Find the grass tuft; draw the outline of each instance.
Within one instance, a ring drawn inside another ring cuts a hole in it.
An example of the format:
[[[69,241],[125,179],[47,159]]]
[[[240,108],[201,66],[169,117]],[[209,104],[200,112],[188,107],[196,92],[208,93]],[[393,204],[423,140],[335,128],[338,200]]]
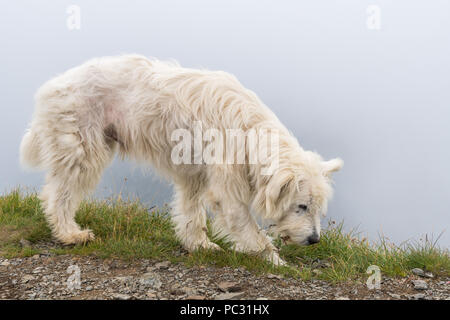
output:
[[[278,238],[276,242],[280,248],[280,254],[291,266],[276,267],[257,256],[234,252],[226,239],[212,236],[213,240],[222,247],[223,251],[200,250],[193,253],[186,253],[177,239],[167,210],[159,209],[148,210],[138,201],[126,201],[119,198],[108,200],[97,200],[83,201],[77,213],[76,220],[84,228],[92,229],[96,236],[95,240],[85,245],[67,246],[57,246],[49,250],[55,254],[95,255],[104,258],[117,258],[131,260],[140,258],[166,260],[176,263],[183,263],[189,266],[199,265],[237,268],[242,267],[259,274],[270,273],[305,279],[317,278],[337,282],[367,278],[366,270],[371,265],[377,265],[385,275],[396,277],[408,275],[413,268],[420,268],[432,272],[437,276],[450,276],[450,259],[448,250],[439,248],[435,242],[427,240],[423,243],[407,243],[397,247],[383,238],[376,244],[370,244],[366,239],[361,239],[355,231],[344,232],[342,223],[338,224],[331,223],[322,235],[321,241],[317,245],[304,247],[292,245],[283,246]],[[50,242],[52,238],[38,198],[35,193],[25,194],[19,190],[15,190],[0,197],[0,256],[10,257],[31,256],[40,252],[39,244]],[[23,246],[23,240],[29,241],[33,246]]]

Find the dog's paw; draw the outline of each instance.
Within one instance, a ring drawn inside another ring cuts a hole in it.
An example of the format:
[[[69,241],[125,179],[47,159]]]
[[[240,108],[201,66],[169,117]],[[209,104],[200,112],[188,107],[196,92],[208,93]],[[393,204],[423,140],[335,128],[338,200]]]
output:
[[[232,247],[234,251],[238,252],[249,253],[245,246],[239,243],[235,243]]]
[[[234,251],[243,253],[252,254],[259,254],[264,251],[264,249],[256,245],[250,246],[247,244],[245,244],[237,242],[238,243],[233,244],[232,248],[233,248]]]
[[[95,235],[94,234],[91,230],[87,229],[83,230],[71,233],[57,236],[58,240],[62,242],[63,244],[68,245],[78,244],[82,244],[86,243],[95,239]]]
[[[222,250],[222,248],[216,244],[212,242],[208,239],[201,242],[193,243],[184,245],[185,249],[186,249],[190,252],[192,252],[196,251],[200,249],[213,250]]]
[[[277,252],[272,252],[266,256],[267,260],[269,261],[276,266],[287,266],[287,262],[282,259]]]
[[[218,245],[210,241],[204,241],[200,246],[201,248],[209,250],[222,250],[222,248]]]

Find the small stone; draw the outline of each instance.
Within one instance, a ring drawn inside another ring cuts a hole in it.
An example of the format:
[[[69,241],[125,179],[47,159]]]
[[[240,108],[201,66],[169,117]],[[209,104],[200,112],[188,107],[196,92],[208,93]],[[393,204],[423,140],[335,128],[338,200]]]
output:
[[[10,264],[11,263],[7,260],[3,261],[0,265],[3,266],[9,266]]]
[[[22,277],[22,283],[26,283],[30,281],[36,279],[31,275],[26,275]]]
[[[229,292],[231,293],[226,293],[220,294],[215,297],[215,300],[235,300],[240,298],[244,296],[245,294],[245,292]]]
[[[415,268],[411,270],[412,273],[418,276],[428,278],[434,278],[434,275],[430,272],[426,272],[423,270],[419,268]]]
[[[388,295],[395,299],[401,299],[401,296],[398,294],[392,293],[388,293]]]
[[[260,297],[256,298],[256,300],[270,300],[268,298],[264,297]]]
[[[92,286],[88,286],[84,289],[87,291],[92,291],[93,289],[93,287]]]
[[[423,280],[412,280],[413,286],[414,284],[414,289],[419,290],[424,290],[428,289],[428,284]]]
[[[237,282],[223,281],[218,284],[219,289],[224,292],[237,292],[241,290],[242,289]]]
[[[279,275],[270,274],[270,272],[267,276],[267,278],[272,279],[279,279],[279,280],[283,279],[283,277]]]
[[[22,247],[31,247],[31,242],[23,238],[19,241],[19,242]]]
[[[42,267],[38,267],[36,268],[31,272],[34,274],[36,274],[41,273],[44,268]]]
[[[155,299],[156,298],[156,294],[152,292],[147,292],[146,295],[149,299]]]
[[[419,268],[415,268],[411,270],[412,273],[418,276],[424,276],[425,274],[425,272],[421,269]]]
[[[192,295],[187,297],[186,296],[186,300],[205,300],[206,298],[205,296],[199,295]]]
[[[182,290],[183,289],[177,287],[174,287],[170,289],[170,294],[175,295],[182,295],[186,293]]]
[[[162,262],[156,263],[154,267],[157,269],[168,269],[171,263],[170,261],[166,261]]]
[[[410,296],[410,299],[415,300],[424,300],[425,298],[425,294],[419,293],[420,294],[415,294]]]
[[[150,272],[148,272],[143,275],[139,281],[141,285],[149,286],[155,289],[160,289],[162,285],[162,283],[158,275],[154,273]]]
[[[195,295],[196,290],[194,288],[186,287],[186,286],[181,289],[184,293],[184,294],[191,295]]]
[[[131,296],[130,295],[117,293],[118,294],[114,294],[113,297],[114,299],[119,300],[130,300],[131,298]]]
[[[319,276],[323,274],[323,272],[322,271],[318,269],[314,269],[313,271],[312,269],[312,273],[317,276]]]
[[[345,296],[339,296],[334,299],[336,300],[350,300],[349,297]]]
[[[114,279],[119,282],[124,283],[124,284],[129,282],[133,279],[132,278],[131,276],[117,276],[119,277],[115,277]]]

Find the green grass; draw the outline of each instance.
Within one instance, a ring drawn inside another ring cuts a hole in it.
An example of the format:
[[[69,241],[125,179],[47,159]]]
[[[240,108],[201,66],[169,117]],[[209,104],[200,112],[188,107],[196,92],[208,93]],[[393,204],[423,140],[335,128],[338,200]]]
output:
[[[323,232],[321,242],[317,245],[305,247],[291,245],[282,247],[280,240],[276,241],[282,257],[289,262],[290,266],[276,267],[256,256],[234,252],[230,249],[231,245],[224,239],[214,239],[224,250],[220,252],[203,250],[188,254],[184,252],[180,243],[175,236],[169,215],[163,210],[154,209],[150,212],[137,201],[123,201],[119,198],[114,200],[93,200],[83,202],[78,211],[76,219],[81,226],[92,229],[96,236],[95,240],[85,245],[67,246],[59,246],[50,250],[57,254],[95,255],[104,258],[136,259],[140,258],[166,260],[176,263],[183,263],[189,266],[200,265],[228,266],[233,268],[244,267],[256,273],[271,273],[306,279],[317,278],[333,281],[343,281],[367,278],[366,270],[369,265],[378,265],[383,274],[391,276],[407,276],[411,269],[417,267],[433,272],[436,276],[450,276],[450,259],[448,250],[437,247],[435,242],[427,241],[423,244],[405,244],[399,247],[382,240],[377,244],[370,244],[353,232],[344,232],[342,224],[330,224],[329,228]],[[46,223],[39,200],[35,194],[25,195],[18,189],[0,197],[0,255],[8,258],[20,256],[30,256],[40,252],[37,244],[51,241],[51,232]],[[313,272],[318,259],[327,264],[317,273]],[[21,238],[29,241],[34,245],[23,247],[20,243]]]

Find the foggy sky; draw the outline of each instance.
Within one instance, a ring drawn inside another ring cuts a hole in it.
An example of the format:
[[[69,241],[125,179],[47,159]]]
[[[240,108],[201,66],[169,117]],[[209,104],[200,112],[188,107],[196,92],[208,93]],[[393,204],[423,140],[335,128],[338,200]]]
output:
[[[348,228],[355,227],[375,241],[380,233],[398,243],[447,230],[439,241],[440,246],[449,246],[450,162],[450,1],[375,0],[303,1],[129,1],[4,1],[0,7],[0,141],[1,145],[0,170],[0,192],[6,192],[17,186],[39,188],[43,182],[43,174],[23,171],[18,162],[20,140],[32,114],[34,93],[41,84],[52,77],[93,57],[126,53],[137,53],[162,59],[177,59],[183,66],[225,70],[235,74],[245,86],[256,92],[298,139],[304,148],[319,152],[326,159],[339,156],[345,161],[344,169],[335,175],[335,195],[329,206],[328,219],[343,221]],[[117,162],[107,170],[96,194],[102,196],[120,192],[141,197],[147,203],[161,204],[170,201],[170,187],[156,178],[144,174],[132,164]],[[68,30],[66,8],[73,3],[81,7],[81,30]],[[368,4],[381,8],[381,30],[370,30],[366,25]]]

